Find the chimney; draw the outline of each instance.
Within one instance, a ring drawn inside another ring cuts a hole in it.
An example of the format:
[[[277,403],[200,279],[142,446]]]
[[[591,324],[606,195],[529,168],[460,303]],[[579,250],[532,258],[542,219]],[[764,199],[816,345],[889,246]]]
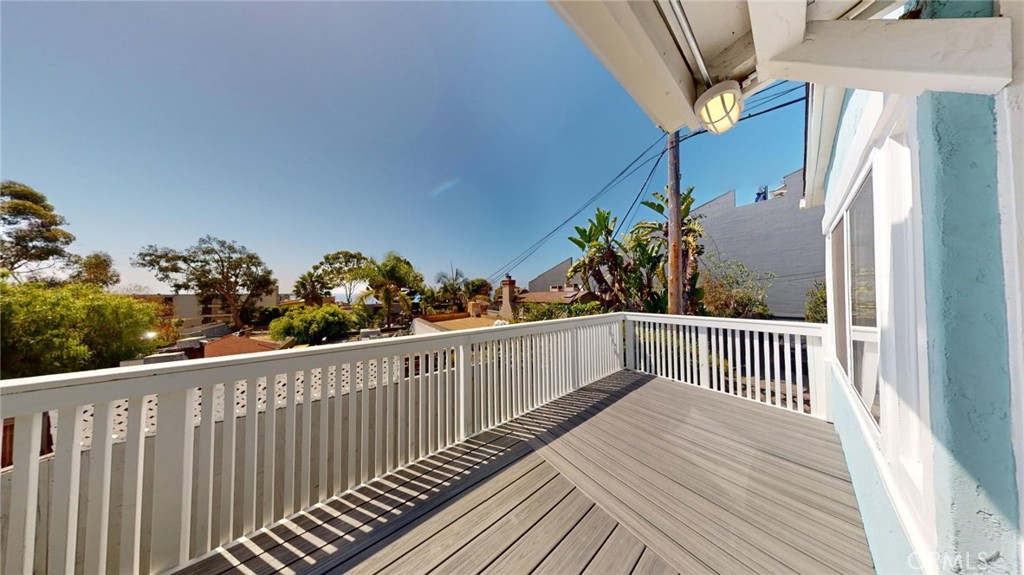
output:
[[[502,291],[502,304],[499,313],[499,318],[507,320],[514,319],[516,315],[515,296],[515,280],[514,281],[508,273],[501,283]]]

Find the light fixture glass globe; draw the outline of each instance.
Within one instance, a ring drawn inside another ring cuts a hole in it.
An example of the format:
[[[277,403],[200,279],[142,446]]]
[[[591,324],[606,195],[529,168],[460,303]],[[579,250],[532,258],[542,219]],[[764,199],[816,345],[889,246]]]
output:
[[[720,134],[731,128],[739,121],[743,106],[742,92],[738,82],[730,80],[715,84],[700,96],[695,105],[695,111],[700,121],[709,132],[716,134]]]

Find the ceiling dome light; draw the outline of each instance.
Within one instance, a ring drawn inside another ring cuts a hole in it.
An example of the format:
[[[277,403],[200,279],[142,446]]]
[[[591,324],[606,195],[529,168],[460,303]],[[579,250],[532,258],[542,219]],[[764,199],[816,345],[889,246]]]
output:
[[[695,105],[695,111],[700,121],[709,132],[716,134],[720,134],[730,129],[739,121],[743,106],[742,92],[738,82],[731,80],[718,83],[712,86],[699,97]]]

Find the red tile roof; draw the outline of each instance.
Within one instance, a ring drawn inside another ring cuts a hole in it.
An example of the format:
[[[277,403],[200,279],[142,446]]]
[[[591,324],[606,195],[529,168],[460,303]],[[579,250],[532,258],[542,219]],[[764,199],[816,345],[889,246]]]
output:
[[[578,300],[584,301],[592,299],[596,296],[585,290],[579,291],[544,291],[520,293],[517,297],[517,301],[531,303],[572,303]]]
[[[254,339],[233,335],[229,335],[207,343],[204,348],[204,357],[209,358],[269,351],[280,349],[282,344],[278,342],[267,341]]]

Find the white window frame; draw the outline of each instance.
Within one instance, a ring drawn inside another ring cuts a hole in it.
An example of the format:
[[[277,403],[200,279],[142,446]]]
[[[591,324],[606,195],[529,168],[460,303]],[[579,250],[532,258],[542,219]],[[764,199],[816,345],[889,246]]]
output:
[[[843,264],[846,310],[836,310],[830,297],[830,312],[846,314],[848,373],[835,361],[852,396],[860,397],[852,382],[854,336],[861,340],[868,334],[852,325],[849,270],[850,246],[848,211],[866,178],[872,176],[875,222],[876,301],[878,316],[880,420],[877,424],[865,405],[859,419],[872,422],[861,426],[871,438],[883,480],[915,549],[926,554],[936,550],[935,517],[927,365],[927,331],[924,297],[924,283],[916,113],[916,98],[870,93],[842,164],[834,167],[837,180],[827,201],[822,231],[829,235],[843,221],[844,247]],[[834,271],[829,267],[827,280],[834,291]],[[831,264],[831,242],[829,238],[827,262]]]

